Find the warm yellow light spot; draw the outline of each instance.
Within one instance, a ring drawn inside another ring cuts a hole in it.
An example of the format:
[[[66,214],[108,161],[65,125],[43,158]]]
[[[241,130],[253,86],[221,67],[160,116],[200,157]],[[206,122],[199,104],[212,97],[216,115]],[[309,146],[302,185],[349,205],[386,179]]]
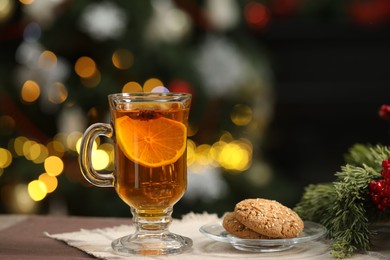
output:
[[[64,149],[65,152],[68,149],[67,144],[67,140],[68,134],[60,132],[61,133],[58,133],[54,136],[53,141],[55,141],[59,142],[63,145]]]
[[[28,5],[32,4],[34,1],[35,0],[19,0],[19,2],[23,4]]]
[[[130,93],[139,92],[143,92],[143,89],[141,85],[137,82],[132,81],[127,83],[123,86],[122,91],[122,93]]]
[[[230,116],[232,121],[235,125],[242,126],[248,125],[252,120],[252,114],[253,114],[252,110],[249,106],[241,104],[236,104],[238,105],[235,105],[232,112]]]
[[[64,154],[65,150],[64,146],[60,141],[54,140],[50,142],[49,142],[46,147],[47,147],[49,154],[50,155],[54,155],[58,157],[62,157]]]
[[[74,67],[76,74],[80,76],[82,78],[88,78],[94,75],[95,74],[97,69],[95,61],[92,58],[84,56],[82,57],[80,57],[76,62]]]
[[[40,94],[40,88],[37,82],[36,82],[32,80],[27,80],[23,85],[21,91],[21,97],[24,102],[28,102],[30,103],[35,101],[39,98]]]
[[[130,68],[133,63],[133,54],[129,51],[125,49],[119,49],[115,51],[112,56],[112,62],[113,64],[116,68],[124,70]]]
[[[187,136],[190,137],[195,136],[196,134],[199,130],[199,126],[192,123],[190,123],[187,130]]]
[[[23,152],[24,143],[28,141],[28,139],[26,137],[20,136],[18,137],[14,140],[14,150],[17,156],[23,156],[24,153]]]
[[[202,165],[211,165],[212,163],[212,159],[209,155],[211,146],[207,144],[201,144],[203,145],[199,145],[196,150],[197,158],[197,162]]]
[[[13,13],[14,7],[15,7],[14,0],[1,0],[0,3],[0,23],[8,19]]]
[[[226,145],[228,143],[221,141],[216,141],[212,146],[210,150],[210,156],[214,161],[218,162],[219,160],[220,155],[223,149]]]
[[[30,151],[31,159],[34,163],[39,164],[43,163],[44,161],[49,155],[48,149],[43,145],[38,143],[31,145]]]
[[[0,148],[0,168],[7,168],[12,162],[12,155],[10,151],[6,149],[2,148]]]
[[[56,189],[58,185],[58,181],[56,177],[46,174],[48,173],[44,173],[40,175],[38,179],[40,181],[46,186],[47,193],[51,193],[52,192]]]
[[[94,73],[89,77],[85,78],[81,78],[81,83],[86,87],[91,88],[95,87],[100,83],[101,79],[101,74],[99,70],[97,68]]]
[[[151,92],[155,87],[164,86],[162,82],[160,82],[162,81],[156,78],[151,78],[146,81],[145,82],[143,86],[143,91],[146,92]]]
[[[231,133],[230,133],[226,131],[224,132],[223,133],[220,138],[220,141],[228,143],[234,140],[234,139]]]
[[[220,155],[219,161],[224,168],[230,169],[234,169],[236,165],[240,163],[242,157],[244,156],[241,149],[239,149],[239,146],[235,144],[227,144],[223,149]]]
[[[76,150],[78,154],[80,154],[80,150],[82,138],[81,136],[77,141],[76,144]],[[98,147],[99,142],[100,144],[100,139],[98,138],[96,139],[95,140],[92,147],[92,151],[96,150]]]
[[[29,159],[33,161],[34,160],[38,158],[40,154],[42,149],[41,148],[40,144],[35,142],[32,142],[30,146],[29,147],[28,155]]]
[[[60,104],[67,100],[68,95],[68,91],[66,87],[63,83],[57,82],[49,88],[48,93],[48,100],[52,103],[56,104]]]
[[[67,148],[73,151],[77,151],[77,144],[78,140],[82,137],[83,133],[76,131],[74,131],[69,134],[66,140]]]
[[[103,143],[97,148],[106,152],[109,158],[109,161],[108,166],[104,167],[107,169],[109,166],[113,166],[114,162],[114,158],[115,154],[114,147],[112,143]]]
[[[106,168],[109,164],[109,156],[106,151],[99,149],[95,149],[97,150],[92,151],[92,164],[94,169],[97,170],[102,170]]]
[[[38,59],[38,66],[43,69],[47,69],[49,70],[55,67],[57,63],[57,56],[51,51],[50,51],[47,50],[42,52]]]
[[[249,167],[251,160],[252,152],[252,148],[248,143],[241,141],[234,141],[225,145],[224,145],[218,157],[218,161],[221,166],[228,170],[232,170],[241,172],[245,170]]]
[[[36,142],[31,140],[26,140],[28,141],[24,142],[23,147],[23,156],[28,160],[32,160],[31,148],[35,143],[36,145]]]
[[[44,166],[46,173],[52,176],[56,176],[60,175],[63,171],[64,167],[64,164],[60,157],[55,156],[51,156],[47,158],[46,159],[44,162]]]
[[[28,193],[33,200],[36,201],[40,201],[46,197],[47,193],[47,189],[45,185],[42,181],[36,180],[32,181],[28,184]]]
[[[187,139],[187,162],[188,166],[189,166],[195,163],[196,157],[196,152],[195,154],[196,146],[196,145],[194,141],[190,139]]]

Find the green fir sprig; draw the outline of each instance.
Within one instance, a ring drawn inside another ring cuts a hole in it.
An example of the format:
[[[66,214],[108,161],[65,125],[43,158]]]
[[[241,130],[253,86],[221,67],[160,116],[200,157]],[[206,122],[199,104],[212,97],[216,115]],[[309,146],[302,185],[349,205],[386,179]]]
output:
[[[342,166],[340,171],[335,174],[336,179],[333,183],[317,184],[312,184],[306,187],[301,200],[294,209],[304,220],[308,220],[320,223],[328,228],[327,236],[331,241],[331,252],[334,257],[340,259],[350,257],[356,250],[368,250],[370,247],[370,237],[372,234],[368,226],[377,220],[390,217],[389,212],[378,212],[370,199],[368,186],[371,180],[376,180],[381,178],[382,161],[390,157],[390,148],[385,146],[379,145],[373,146],[369,145],[355,144],[349,151],[345,158],[346,164]]]

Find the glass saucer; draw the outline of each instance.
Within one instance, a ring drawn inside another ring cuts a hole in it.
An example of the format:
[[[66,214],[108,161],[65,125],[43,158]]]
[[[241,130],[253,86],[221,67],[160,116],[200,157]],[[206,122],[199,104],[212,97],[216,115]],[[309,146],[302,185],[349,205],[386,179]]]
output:
[[[245,251],[256,252],[276,252],[286,250],[291,248],[295,245],[315,240],[320,238],[326,234],[326,228],[320,224],[308,221],[304,221],[304,229],[302,233],[297,237],[293,238],[279,239],[245,239],[239,238],[228,233],[223,227],[220,221],[212,223],[201,226],[199,231],[206,236],[214,240],[219,242],[230,243],[234,248]]]

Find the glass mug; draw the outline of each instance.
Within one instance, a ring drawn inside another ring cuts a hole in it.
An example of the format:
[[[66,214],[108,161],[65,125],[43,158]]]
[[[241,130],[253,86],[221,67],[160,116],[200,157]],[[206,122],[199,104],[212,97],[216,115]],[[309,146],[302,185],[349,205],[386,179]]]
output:
[[[184,195],[187,183],[187,158],[186,148],[188,120],[191,100],[191,95],[182,93],[122,93],[108,95],[111,115],[111,124],[97,123],[90,126],[83,135],[81,142],[79,162],[82,174],[93,185],[101,187],[114,187],[119,196],[131,209],[134,224],[136,229],[135,233],[112,241],[112,247],[116,253],[123,255],[164,255],[181,253],[191,248],[192,244],[192,239],[169,232],[168,228],[172,220],[173,205]],[[99,136],[105,136],[112,139],[115,147],[115,163],[114,171],[108,174],[95,171],[92,165],[92,147],[95,140]]]

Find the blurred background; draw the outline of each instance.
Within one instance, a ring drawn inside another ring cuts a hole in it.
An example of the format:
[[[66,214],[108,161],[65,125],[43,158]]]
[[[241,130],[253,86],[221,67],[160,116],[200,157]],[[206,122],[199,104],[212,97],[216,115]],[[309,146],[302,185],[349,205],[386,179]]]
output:
[[[219,213],[232,210],[235,203],[245,198],[260,197],[277,200],[291,207],[297,203],[308,183],[330,182],[343,163],[343,156],[354,143],[388,144],[389,140],[388,126],[378,117],[378,108],[389,101],[390,65],[390,1],[386,0],[176,0],[112,1],[32,0],[0,0],[0,213],[27,214],[59,214],[130,217],[129,209],[117,196],[114,190],[92,187],[82,178],[77,161],[79,141],[83,131],[94,122],[109,122],[107,95],[115,92],[150,91],[155,87],[164,86],[173,92],[193,93],[188,146],[188,188],[184,198],[174,207],[174,216],[179,217],[189,211]],[[94,168],[112,171],[112,145],[105,140],[98,140],[94,157]]]

